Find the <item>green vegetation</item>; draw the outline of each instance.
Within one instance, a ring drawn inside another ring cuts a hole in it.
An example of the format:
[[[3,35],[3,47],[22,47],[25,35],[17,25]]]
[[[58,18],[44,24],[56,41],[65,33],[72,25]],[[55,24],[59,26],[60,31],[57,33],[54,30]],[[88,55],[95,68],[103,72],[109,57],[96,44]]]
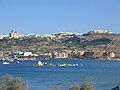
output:
[[[13,77],[9,75],[5,75],[7,76],[2,77],[0,83],[0,90],[27,90],[27,85],[26,81],[20,78],[13,78]]]
[[[6,75],[2,77],[0,81],[0,90],[28,90],[27,84],[26,81],[20,78],[15,78],[10,75]],[[79,85],[80,84],[76,84],[69,88],[69,90],[95,90],[95,86],[90,78],[86,78],[86,79],[83,83]],[[55,90],[61,90],[59,86],[57,85],[52,89]]]
[[[1,54],[0,57],[7,57],[8,53],[13,51],[30,51],[36,54],[41,55],[39,54],[49,53],[60,50],[64,50],[65,49],[70,51],[79,50],[89,51],[98,50],[108,51],[112,51],[119,55],[120,57],[120,35],[118,34],[94,34],[78,35],[64,35],[64,36],[57,34],[59,35],[52,35],[55,37],[48,37],[50,36],[44,37],[21,37],[17,39],[9,38],[10,37],[6,38],[0,40],[0,52],[4,54]],[[60,37],[62,38],[59,38]]]
[[[93,46],[102,45],[106,45],[110,44],[112,40],[105,38],[99,38],[101,39],[96,39],[88,41],[84,44],[87,46]]]
[[[69,90],[96,90],[95,87],[95,85],[93,83],[91,78],[86,78],[84,82],[81,84],[74,84],[71,88],[70,86]],[[52,89],[55,90],[61,90],[59,86],[56,86]]]
[[[58,86],[56,86],[52,89],[55,90],[60,90],[60,87]]]
[[[83,84],[79,85],[78,84],[74,85],[70,88],[68,89],[71,90],[95,90],[95,86],[90,78],[87,78]]]

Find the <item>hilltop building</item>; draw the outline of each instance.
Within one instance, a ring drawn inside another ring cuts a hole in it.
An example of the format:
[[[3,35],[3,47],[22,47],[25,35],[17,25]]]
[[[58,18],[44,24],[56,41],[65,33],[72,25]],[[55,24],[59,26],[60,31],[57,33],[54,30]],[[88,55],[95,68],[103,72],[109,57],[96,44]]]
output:
[[[93,30],[87,33],[96,34],[111,34],[113,33],[107,30]]]
[[[0,39],[3,39],[9,36],[10,35],[0,34]]]
[[[14,31],[13,29],[9,35],[10,38],[19,38],[18,30]]]

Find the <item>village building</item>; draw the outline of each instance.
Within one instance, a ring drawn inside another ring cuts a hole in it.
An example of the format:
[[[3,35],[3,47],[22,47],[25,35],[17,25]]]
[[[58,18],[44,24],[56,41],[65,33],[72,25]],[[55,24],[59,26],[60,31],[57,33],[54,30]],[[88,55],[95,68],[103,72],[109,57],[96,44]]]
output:
[[[88,51],[84,52],[84,56],[83,54],[84,59],[93,59],[94,58],[93,54],[94,56],[94,52],[92,51]]]
[[[105,51],[94,51],[93,57],[96,58],[102,58]]]
[[[93,30],[87,33],[96,34],[111,34],[113,33],[107,30]]]
[[[31,53],[33,52],[24,52],[20,51],[17,51],[13,52],[9,52],[9,57],[12,58],[16,59],[17,58],[24,58],[37,57],[39,55],[35,54]]]
[[[67,51],[61,51],[59,52],[55,52],[54,54],[54,58],[68,58],[69,55]]]
[[[9,35],[10,38],[19,38],[19,35],[17,30],[15,31],[12,30],[10,34]]]
[[[108,52],[104,52],[103,57],[103,58],[110,59],[115,59],[116,58],[116,54],[112,51],[106,51]]]
[[[0,57],[4,57],[4,56],[3,53],[4,55],[3,51],[0,51]]]
[[[116,54],[114,52],[110,51],[109,53],[108,51],[107,57],[108,59],[112,59],[116,58]]]
[[[85,53],[85,51],[78,51],[78,56],[79,58],[83,58]]]

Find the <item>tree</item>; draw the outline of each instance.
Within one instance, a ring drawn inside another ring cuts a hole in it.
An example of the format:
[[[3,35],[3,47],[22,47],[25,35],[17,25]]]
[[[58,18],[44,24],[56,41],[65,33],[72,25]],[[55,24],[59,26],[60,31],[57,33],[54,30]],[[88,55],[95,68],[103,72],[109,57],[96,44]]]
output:
[[[5,75],[5,76],[1,78],[0,85],[0,90],[27,90],[27,85],[26,81],[20,78],[13,78],[13,77],[9,75]]]

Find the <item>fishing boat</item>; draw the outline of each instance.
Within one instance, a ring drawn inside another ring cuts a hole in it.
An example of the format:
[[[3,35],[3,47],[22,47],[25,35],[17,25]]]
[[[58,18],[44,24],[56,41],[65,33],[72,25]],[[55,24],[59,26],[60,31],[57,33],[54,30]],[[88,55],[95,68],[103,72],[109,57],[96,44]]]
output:
[[[17,63],[20,63],[18,60]]]
[[[73,64],[67,63],[55,64],[49,63],[51,64],[47,64],[47,66],[51,66],[64,67],[74,67],[80,65],[78,64]]]
[[[45,65],[40,61],[39,61],[33,66],[38,67]]]
[[[8,65],[10,63],[8,62],[3,62],[4,65]]]
[[[63,64],[59,64],[56,66],[63,67],[74,67],[79,65],[77,64],[71,64],[67,63],[69,64],[64,63]]]

